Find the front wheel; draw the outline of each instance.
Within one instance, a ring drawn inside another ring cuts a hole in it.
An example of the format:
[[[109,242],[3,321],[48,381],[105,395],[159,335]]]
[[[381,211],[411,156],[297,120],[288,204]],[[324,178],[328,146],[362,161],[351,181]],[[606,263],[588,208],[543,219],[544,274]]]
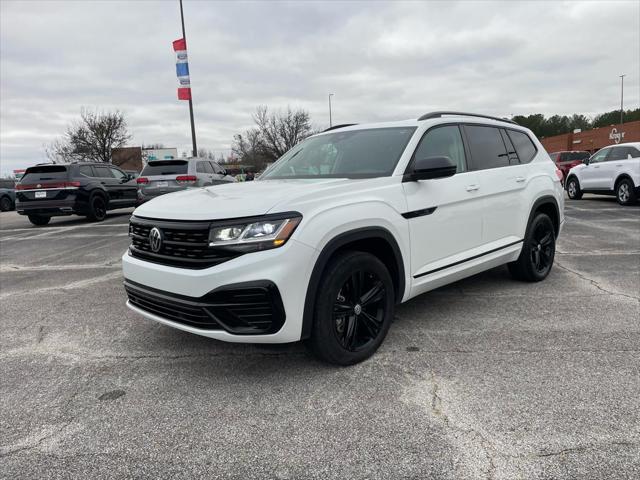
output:
[[[634,204],[636,200],[634,186],[631,180],[627,179],[623,179],[616,185],[616,197],[619,204],[624,206]]]
[[[578,181],[575,177],[571,177],[567,183],[567,193],[570,199],[575,200],[580,200],[582,197],[582,191],[580,190],[580,186]]]
[[[9,197],[3,196],[0,200],[0,211],[9,211],[13,209],[13,203]]]
[[[393,317],[394,305],[394,289],[391,277],[385,265],[376,257],[368,253],[352,251],[339,255],[328,264],[318,289],[312,333],[308,345],[319,358],[330,363],[341,365],[351,365],[365,360],[376,351],[386,336]]]
[[[30,222],[34,225],[38,226],[42,226],[47,225],[50,221],[51,217],[47,216],[35,215],[28,215],[28,218]]]
[[[553,264],[555,253],[555,228],[549,216],[543,213],[539,213],[535,217],[529,227],[525,237],[520,255],[516,261],[508,264],[509,270],[513,277],[519,280],[531,282],[537,282],[545,279],[551,270]]]

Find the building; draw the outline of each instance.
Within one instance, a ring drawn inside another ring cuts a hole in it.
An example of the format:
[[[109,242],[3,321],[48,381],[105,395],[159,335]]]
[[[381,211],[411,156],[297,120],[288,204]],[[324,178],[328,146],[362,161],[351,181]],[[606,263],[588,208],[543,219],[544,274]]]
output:
[[[143,149],[140,147],[123,147],[121,148],[112,148],[111,153],[112,163],[117,166],[125,170],[135,171],[140,172],[149,160],[173,159],[178,158],[177,148],[147,149]]]
[[[640,141],[640,120],[619,125],[613,125],[584,131],[578,130],[568,133],[551,137],[541,138],[540,141],[548,152],[579,150],[588,151],[592,153],[606,146],[619,143],[632,142],[636,142]]]

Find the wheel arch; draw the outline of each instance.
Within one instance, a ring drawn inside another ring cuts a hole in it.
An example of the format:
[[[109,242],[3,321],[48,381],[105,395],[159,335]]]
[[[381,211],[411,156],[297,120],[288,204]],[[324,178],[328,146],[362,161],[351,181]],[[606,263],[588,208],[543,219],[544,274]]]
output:
[[[525,236],[534,218],[537,213],[544,213],[548,215],[553,223],[556,237],[557,238],[559,234],[560,224],[560,213],[557,201],[555,197],[550,195],[546,195],[537,199],[533,204],[531,208],[526,230]]]
[[[634,181],[633,180],[633,179],[629,174],[625,172],[618,175],[614,182],[614,192],[616,191],[619,184],[623,179],[627,179],[630,180],[634,188],[636,186]]]
[[[307,288],[303,312],[301,339],[309,338],[312,328],[314,308],[316,300],[317,290],[323,274],[329,261],[337,254],[347,250],[362,251],[373,254],[383,262],[390,272],[394,285],[396,303],[400,302],[404,295],[406,283],[404,265],[401,251],[395,238],[387,229],[380,227],[364,227],[342,233],[330,240],[322,250],[314,265]]]

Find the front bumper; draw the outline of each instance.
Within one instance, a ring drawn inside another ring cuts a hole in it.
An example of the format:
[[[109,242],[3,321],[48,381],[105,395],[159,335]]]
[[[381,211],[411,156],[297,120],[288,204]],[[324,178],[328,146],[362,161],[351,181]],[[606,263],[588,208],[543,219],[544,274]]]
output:
[[[301,334],[305,296],[311,273],[318,251],[291,238],[283,247],[244,255],[206,269],[186,269],[148,262],[125,253],[122,259],[125,283],[158,295],[168,296],[182,305],[196,302],[206,309],[213,303],[219,303],[219,299],[211,300],[211,295],[221,291],[237,291],[238,285],[254,285],[258,282],[264,285],[272,285],[272,291],[277,291],[279,299],[270,300],[274,312],[282,308],[282,321],[272,321],[278,328],[266,329],[259,333],[251,329],[237,329],[226,320],[225,314],[213,313],[214,321],[219,325],[199,324],[204,320],[195,317],[177,316],[160,306],[129,298],[126,306],[147,318],[184,331],[228,342],[259,343],[286,343],[300,340]],[[187,314],[200,314],[188,309]],[[196,321],[184,321],[189,318]]]

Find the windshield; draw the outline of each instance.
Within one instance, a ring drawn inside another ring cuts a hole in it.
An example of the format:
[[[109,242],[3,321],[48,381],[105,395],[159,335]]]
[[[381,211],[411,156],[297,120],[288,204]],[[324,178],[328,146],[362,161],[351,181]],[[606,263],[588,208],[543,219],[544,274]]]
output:
[[[371,178],[391,175],[416,127],[392,127],[338,132],[311,137],[290,150],[283,156],[261,176],[260,180],[303,178]]]
[[[183,174],[187,173],[188,166],[188,162],[183,160],[167,160],[165,161],[151,161],[146,165],[140,175],[143,176],[168,175]]]

